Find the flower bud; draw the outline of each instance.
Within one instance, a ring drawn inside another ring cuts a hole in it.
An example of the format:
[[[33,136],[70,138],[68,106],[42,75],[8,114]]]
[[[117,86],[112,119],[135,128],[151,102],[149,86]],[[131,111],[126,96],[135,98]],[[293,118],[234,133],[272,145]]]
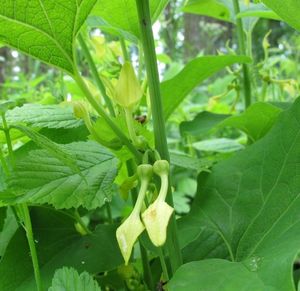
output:
[[[88,110],[85,103],[83,102],[78,101],[73,103],[73,112],[75,117],[79,119],[85,119],[90,116],[89,115]]]
[[[167,160],[159,160],[154,163],[153,168],[154,173],[160,176],[163,175],[168,175],[169,173],[170,168],[169,163]]]
[[[135,74],[134,69],[131,64],[130,62],[125,62],[121,70],[120,76],[118,81],[116,85],[114,97],[116,103],[120,105],[121,107],[131,109],[139,102],[142,97],[142,92],[140,84]]]

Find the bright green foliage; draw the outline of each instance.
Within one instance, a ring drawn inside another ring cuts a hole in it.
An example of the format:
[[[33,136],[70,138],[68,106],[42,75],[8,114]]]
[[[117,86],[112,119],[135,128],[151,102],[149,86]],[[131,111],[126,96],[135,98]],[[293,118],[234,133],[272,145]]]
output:
[[[225,138],[214,138],[216,139],[205,140],[193,143],[193,147],[198,150],[201,151],[215,152],[224,153],[229,153],[244,149],[244,147],[239,142],[231,139]]]
[[[261,103],[256,103],[251,106],[243,113],[237,116],[233,116],[228,118],[219,124],[220,127],[226,126],[230,126],[241,130],[246,133],[252,142],[256,141],[264,136],[274,124],[278,117],[278,116],[282,110],[270,104],[259,102]]]
[[[189,0],[187,4],[183,9],[184,12],[188,13],[204,15],[225,21],[231,21],[231,14],[230,10],[227,5],[224,4],[222,0]]]
[[[174,111],[189,93],[203,81],[227,66],[232,65],[236,63],[246,63],[251,61],[248,57],[242,56],[228,55],[230,56],[212,56],[200,57],[193,60],[188,63],[181,72],[171,79],[166,81],[161,84],[161,88],[163,99],[163,108],[165,117],[168,118]]]
[[[135,0],[128,0],[124,1],[116,0],[98,0],[96,5],[92,12],[92,15],[96,15],[102,18],[110,24],[125,31],[129,32],[138,37],[140,33],[139,24]],[[167,5],[168,0],[150,0],[150,8],[153,21],[157,19],[163,9]]]
[[[300,31],[300,23],[299,16],[300,6],[300,2],[297,0],[283,0],[285,1],[279,0],[262,0],[262,2],[266,4],[269,8],[273,9],[280,17],[290,25],[299,31]]]
[[[50,64],[60,68],[71,74],[75,73],[74,60],[74,49],[73,47],[75,38],[78,32],[96,1],[97,0],[59,0],[55,1],[47,0],[42,1],[38,0],[22,0],[20,1],[6,1],[0,5],[0,41],[8,45]]]
[[[6,115],[6,119],[9,124],[24,123],[29,126],[35,127],[58,128],[72,128],[79,127],[83,122],[79,120],[74,117],[72,107],[68,105],[50,105],[30,104],[26,104],[21,107],[17,107],[12,110],[9,110]],[[0,120],[0,126],[2,123]]]
[[[212,168],[212,174],[199,175],[199,185],[197,198],[190,214],[185,222],[189,231],[194,228],[194,235],[199,234],[197,247],[202,249],[203,253],[223,245],[223,254],[218,254],[223,258],[230,258],[235,261],[242,262],[252,271],[257,273],[261,280],[267,286],[272,286],[278,290],[283,291],[295,290],[291,274],[293,261],[299,250],[300,236],[298,230],[300,226],[299,206],[300,208],[298,168],[300,153],[299,123],[300,109],[300,98],[290,109],[282,113],[271,131],[262,139],[238,154]],[[213,240],[203,240],[202,233],[208,232],[210,236],[216,236]],[[215,286],[212,280],[207,288]],[[198,284],[202,283],[197,274]],[[215,281],[220,275],[216,273]]]
[[[192,262],[182,266],[172,279],[168,285],[168,290],[173,291],[210,291],[214,290],[231,291],[235,290],[242,291],[279,291],[279,290],[265,284],[260,278],[258,274],[242,263],[234,262],[230,262],[218,259],[212,259],[196,262]]]
[[[38,251],[44,288],[46,289],[51,286],[52,279],[56,270],[64,266],[72,267],[81,272],[85,271],[94,274],[111,270],[122,264],[122,258],[115,237],[116,226],[112,225],[99,225],[95,230],[92,235],[81,236],[75,229],[74,225],[75,221],[68,215],[46,208],[33,208],[31,211],[31,216],[33,220],[33,230],[37,244]],[[31,291],[35,290],[35,284],[31,260],[25,234],[23,228],[19,229],[10,242],[4,257],[0,262],[0,290],[13,291]]]
[[[191,121],[186,121],[181,123],[180,126],[180,130],[181,134],[188,134],[194,136],[196,136],[204,134],[208,132],[216,126],[225,119],[229,117],[231,115],[225,114],[217,114],[205,111],[200,113]]]
[[[91,275],[86,272],[84,272],[79,275],[77,271],[76,270],[72,268],[68,268],[64,267],[65,268],[59,269],[56,271],[52,281],[52,286],[47,290],[52,291],[60,291],[64,290],[81,291],[85,290],[88,291],[101,291],[101,289],[97,283],[93,278]]]
[[[101,206],[107,201],[111,200],[111,193],[112,183],[116,175],[116,170],[117,162],[113,155],[101,146],[93,142],[78,142],[63,146],[71,154],[76,156],[79,173],[73,171],[61,161],[44,150],[39,150],[31,151],[28,156],[22,160],[18,161],[17,165],[12,177],[9,181],[9,189],[12,189],[17,201],[22,202],[45,203],[51,204],[58,209],[83,206],[88,209],[94,209]]]

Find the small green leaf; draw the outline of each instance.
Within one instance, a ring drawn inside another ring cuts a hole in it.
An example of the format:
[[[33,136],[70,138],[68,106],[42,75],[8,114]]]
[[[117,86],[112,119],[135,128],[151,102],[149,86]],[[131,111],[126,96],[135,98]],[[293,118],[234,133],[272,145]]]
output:
[[[64,70],[70,74],[74,74],[74,40],[79,30],[96,2],[96,0],[58,0],[54,2],[50,0],[30,0],[23,0],[19,1],[6,1],[0,5],[0,41],[9,46],[17,49],[40,60]]]
[[[247,63],[251,61],[251,59],[247,57],[243,56],[227,55],[229,56],[212,56],[200,57],[195,59],[191,61],[185,66],[181,72],[171,79],[166,81],[161,84],[161,88],[163,99],[163,107],[165,118],[168,118],[190,92],[202,82],[206,79],[210,77],[214,74],[228,66],[232,65],[236,63]]]
[[[27,157],[17,162],[15,170],[9,182],[9,188],[16,197],[11,197],[18,202],[29,202],[42,204],[46,203],[51,204],[58,209],[65,208],[77,208],[81,206],[90,209],[94,209],[103,205],[106,201],[111,200],[111,195],[112,185],[117,172],[117,161],[111,153],[95,142],[77,142],[62,146],[77,159],[76,165],[80,171],[79,174],[73,171],[55,156],[49,156],[48,152],[44,150],[36,150],[29,152]]]
[[[276,13],[286,22],[291,26],[299,31],[300,31],[300,21],[299,16],[300,6],[300,2],[297,0],[283,0],[285,1],[279,0],[262,0],[263,4],[264,3],[271,9]]]
[[[246,111],[241,114],[237,116],[232,116],[226,119],[218,125],[219,127],[230,126],[239,129],[247,134],[253,143],[254,142],[263,137],[270,129],[273,126],[282,110],[270,104],[266,103],[259,102],[250,106]]]
[[[64,290],[81,291],[85,290],[90,291],[101,291],[101,289],[98,284],[93,278],[91,275],[86,272],[84,272],[79,275],[77,271],[75,269],[71,268],[63,267],[55,272],[52,282],[52,286],[47,290],[50,291],[60,291]]]

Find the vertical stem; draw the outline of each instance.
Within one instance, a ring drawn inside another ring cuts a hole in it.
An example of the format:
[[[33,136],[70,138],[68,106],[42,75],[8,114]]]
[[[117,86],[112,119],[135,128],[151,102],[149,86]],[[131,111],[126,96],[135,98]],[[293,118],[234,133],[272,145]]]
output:
[[[127,50],[126,43],[123,37],[120,37],[120,42],[123,55],[125,61],[130,61],[130,58]]]
[[[9,174],[9,169],[4,156],[1,146],[0,147],[0,161],[4,172],[7,177]]]
[[[140,250],[141,254],[142,262],[143,267],[144,279],[150,290],[155,290],[151,270],[149,263],[148,253],[140,241],[139,242]],[[136,171],[135,168],[136,168],[135,164],[133,160],[129,160],[126,165],[128,174],[130,176],[134,175]],[[138,194],[136,188],[135,188],[131,190],[131,194],[133,202],[133,206],[138,197]]]
[[[42,282],[41,278],[39,265],[36,247],[33,235],[32,226],[29,210],[27,205],[23,203],[20,207],[21,210],[23,215],[22,216],[26,233],[27,240],[28,242],[31,255],[35,278],[37,289],[38,291],[42,291],[43,290],[42,286]]]
[[[5,117],[5,113],[3,113],[2,116],[3,128],[5,135],[7,145],[8,149],[9,157],[11,164],[14,165],[14,160],[13,149],[11,140],[9,132],[9,128],[7,124],[6,118]]]
[[[105,87],[99,75],[95,64],[87,46],[81,34],[78,35],[78,40],[82,49],[84,55],[87,61],[93,77],[96,83],[98,88],[102,95],[104,99],[110,114],[115,118],[115,114],[113,106],[111,101],[108,95],[107,95]]]
[[[251,83],[250,70],[249,65],[245,64],[244,63],[242,67],[243,69],[243,86],[245,102],[245,108],[249,107],[251,104]],[[242,20],[241,18],[236,18],[236,22],[238,41],[240,54],[245,55],[247,55],[246,48],[246,42],[245,37]],[[233,0],[234,10],[236,15],[241,12],[240,11],[239,0]]]
[[[16,206],[20,211],[22,215],[22,220],[23,220],[30,252],[33,266],[35,278],[37,289],[38,291],[42,291],[42,283],[40,274],[40,270],[38,260],[35,243],[34,241],[32,229],[32,225],[30,217],[29,210],[27,204],[21,204],[20,206]],[[8,148],[9,155],[12,165],[14,165],[15,159],[14,161],[14,156],[11,139],[9,131],[9,128],[6,121],[5,114],[2,114],[3,127],[5,132],[6,141]],[[8,174],[10,174],[9,169],[8,170]]]
[[[163,273],[164,279],[165,281],[169,281],[169,276],[167,267],[163,253],[163,249],[161,247],[159,248],[158,249],[159,257]]]
[[[105,202],[105,204],[107,215],[108,220],[110,224],[113,224],[113,220],[112,213],[110,205],[110,202],[106,201],[108,202]]]
[[[144,51],[144,60],[147,74],[151,104],[152,111],[155,142],[155,146],[161,157],[169,161],[169,156],[164,117],[163,112],[159,77],[155,49],[149,5],[149,0],[136,0],[137,7],[140,25],[141,38]],[[177,233],[177,227],[175,215],[173,213],[169,227],[169,234],[167,240],[167,246],[169,253],[172,270],[174,273],[182,263],[182,260]],[[166,201],[173,207],[173,199],[170,187],[169,188]]]

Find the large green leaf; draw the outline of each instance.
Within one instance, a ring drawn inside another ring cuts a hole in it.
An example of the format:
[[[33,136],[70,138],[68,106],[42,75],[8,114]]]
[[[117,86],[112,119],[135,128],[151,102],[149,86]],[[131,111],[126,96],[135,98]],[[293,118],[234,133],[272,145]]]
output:
[[[129,32],[138,37],[140,33],[139,27],[139,23],[135,0],[98,0],[96,5],[92,12],[92,16],[93,15],[99,16],[112,25],[125,31]],[[157,19],[161,12],[167,4],[168,0],[150,0],[150,9],[153,22]]]
[[[283,0],[262,0],[267,6],[273,10],[285,21],[294,28],[300,31],[300,21],[299,16],[300,6],[300,2],[297,0],[287,0],[281,1]]]
[[[199,185],[197,197],[190,214],[182,222],[181,228],[183,233],[198,241],[201,246],[203,253],[208,253],[215,249],[220,247],[220,240],[224,250],[220,257],[227,258],[252,266],[265,285],[271,286],[281,291],[295,290],[291,272],[293,262],[300,249],[300,197],[299,192],[300,184],[299,173],[300,153],[300,98],[290,109],[281,113],[277,122],[265,137],[229,159],[221,162],[213,168],[211,174],[206,173],[199,176]],[[201,232],[208,232],[219,239],[209,240],[209,244],[204,241]],[[193,252],[193,260],[197,260],[197,253]],[[194,250],[190,248],[190,252]]]
[[[72,267],[81,272],[86,271],[92,274],[96,274],[114,269],[123,263],[123,260],[115,237],[116,225],[99,225],[91,235],[82,236],[75,230],[74,221],[70,216],[50,209],[42,208],[32,208],[31,214],[33,225],[33,231],[36,243],[44,289],[50,287],[55,270],[64,266]],[[29,250],[24,230],[21,227],[14,236],[9,245],[5,255],[0,262],[0,290],[11,291],[30,291],[35,290],[35,282]]]
[[[251,140],[253,142],[261,138],[268,132],[275,122],[277,120],[278,116],[282,110],[270,104],[266,103],[259,102],[250,106],[246,111],[241,114],[237,116],[232,116],[226,119],[218,125],[221,126],[230,126],[241,130],[246,133]]]
[[[168,118],[170,115],[179,105],[189,93],[203,81],[227,66],[232,65],[236,63],[246,63],[252,61],[248,57],[242,56],[228,55],[230,56],[212,56],[200,57],[195,59],[191,61],[185,66],[181,72],[171,79],[166,81],[161,84],[161,87],[163,99],[163,108],[165,117]]]
[[[76,270],[72,268],[67,268],[65,267],[56,271],[52,281],[52,285],[49,289],[48,291],[60,291],[64,290],[81,291],[85,290],[88,291],[101,291],[100,287],[99,286],[92,276],[86,272],[84,272],[79,275],[77,271]]]
[[[111,153],[95,142],[77,142],[62,146],[76,158],[79,173],[73,171],[61,161],[44,150],[35,150],[30,152],[28,156],[17,163],[15,171],[9,181],[9,187],[17,197],[13,200],[19,202],[46,203],[51,204],[57,208],[65,208],[78,207],[82,206],[88,209],[94,209],[101,206],[107,201],[111,200],[111,194],[112,184],[116,175],[117,169],[117,161]]]
[[[55,1],[49,0],[22,0],[18,1],[5,1],[0,4],[0,42],[10,46],[50,64],[60,68],[71,74],[74,74],[74,40],[78,32],[96,1],[97,0],[59,0]]]
[[[50,105],[30,104],[26,104],[21,107],[17,107],[12,110],[9,110],[6,115],[7,122],[10,124],[24,123],[29,126],[35,127],[58,128],[72,128],[81,126],[84,123],[80,120],[75,118],[73,112],[73,108],[69,105],[62,106],[58,105]],[[0,125],[3,123],[0,121]]]
[[[184,265],[177,271],[175,275],[168,284],[168,290],[173,291],[215,291],[219,290],[226,291],[272,291],[278,290],[267,285],[259,278],[258,274],[242,263],[234,262],[218,259],[212,259],[196,262],[192,262]]]

